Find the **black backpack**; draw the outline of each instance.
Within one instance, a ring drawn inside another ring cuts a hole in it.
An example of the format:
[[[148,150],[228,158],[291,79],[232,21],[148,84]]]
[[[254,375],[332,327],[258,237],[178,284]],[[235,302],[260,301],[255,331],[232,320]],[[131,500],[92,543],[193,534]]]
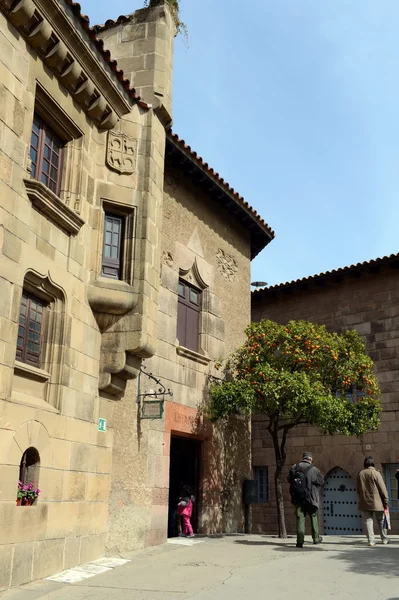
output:
[[[295,465],[295,471],[292,477],[290,489],[291,498],[293,504],[302,504],[306,502],[308,498],[308,489],[306,476],[309,471],[314,465],[311,464],[303,470],[298,466],[300,465]]]

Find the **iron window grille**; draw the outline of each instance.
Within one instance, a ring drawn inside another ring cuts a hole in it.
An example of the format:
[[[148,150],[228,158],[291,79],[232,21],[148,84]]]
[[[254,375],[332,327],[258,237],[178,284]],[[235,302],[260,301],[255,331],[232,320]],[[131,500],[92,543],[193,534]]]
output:
[[[35,297],[23,292],[20,309],[16,355],[16,359],[23,362],[40,368],[40,359],[42,343],[43,324],[45,305],[42,301]]]
[[[254,474],[256,483],[256,487],[257,503],[267,503],[269,500],[269,488],[268,467],[254,467]]]
[[[177,336],[180,345],[195,352],[198,352],[199,346],[199,320],[201,309],[201,291],[183,281],[179,281],[178,288],[178,303],[177,326]]]
[[[397,464],[386,464],[385,467],[385,480],[388,493],[390,510],[393,512],[399,512],[398,484],[398,480],[396,478],[396,472],[399,467]]]

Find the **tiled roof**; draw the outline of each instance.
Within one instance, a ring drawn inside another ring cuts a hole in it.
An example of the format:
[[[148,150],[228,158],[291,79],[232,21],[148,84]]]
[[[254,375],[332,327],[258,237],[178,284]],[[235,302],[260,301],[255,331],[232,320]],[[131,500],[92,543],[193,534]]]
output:
[[[75,16],[80,20],[82,27],[86,32],[90,41],[99,51],[111,70],[115,75],[131,98],[144,108],[151,108],[148,104],[141,100],[140,96],[138,96],[135,89],[131,87],[130,82],[124,75],[123,71],[117,67],[117,61],[112,59],[109,50],[104,48],[104,42],[97,35],[97,31],[101,29],[98,27],[91,27],[90,24],[89,17],[83,14],[82,13],[80,4],[71,0],[65,0],[66,4],[70,7]]]
[[[245,210],[269,237],[269,242],[275,237],[275,233],[271,227],[263,220],[256,210],[251,207],[247,201],[237,192],[213,169],[205,162],[203,158],[196,153],[189,145],[176,134],[172,132],[169,132],[169,137],[183,150],[190,155],[193,161],[215,181],[232,197],[233,197],[238,206]]]
[[[358,272],[364,272],[368,271],[372,273],[379,271],[381,267],[388,267],[399,268],[399,253],[397,253],[348,266],[329,271],[324,272],[288,282],[278,284],[256,290],[252,292],[252,296],[265,295],[273,292],[285,290],[295,287],[304,286],[330,279],[331,280],[338,276],[354,275]]]
[[[116,20],[110,19],[109,19],[103,24],[99,24],[95,26],[96,31],[99,32],[104,31],[108,29],[127,22],[131,20],[132,16],[133,15],[120,15]]]

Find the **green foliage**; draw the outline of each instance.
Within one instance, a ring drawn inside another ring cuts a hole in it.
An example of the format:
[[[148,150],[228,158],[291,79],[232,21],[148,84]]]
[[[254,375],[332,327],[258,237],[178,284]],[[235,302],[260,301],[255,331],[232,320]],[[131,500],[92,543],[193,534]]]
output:
[[[250,325],[246,332],[247,341],[229,360],[225,367],[219,366],[225,376],[211,385],[208,415],[212,420],[238,413],[261,413],[267,415],[276,428],[287,430],[303,422],[317,426],[327,433],[341,433],[347,435],[358,435],[378,428],[381,409],[379,399],[380,392],[377,379],[373,372],[373,362],[366,353],[363,341],[355,331],[348,331],[341,335],[327,332],[325,327],[302,321],[290,321],[286,326],[267,320]]]
[[[181,21],[180,16],[180,0],[165,0],[169,6],[172,15],[175,21],[176,26],[177,30],[177,34],[183,33],[187,39],[187,28],[185,24]],[[144,0],[144,6],[147,7],[151,5],[151,0]]]

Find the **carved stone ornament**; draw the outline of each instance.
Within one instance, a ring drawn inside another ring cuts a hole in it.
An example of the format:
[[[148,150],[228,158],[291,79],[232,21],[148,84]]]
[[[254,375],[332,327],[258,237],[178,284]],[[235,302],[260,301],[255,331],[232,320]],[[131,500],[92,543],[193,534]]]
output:
[[[221,274],[227,281],[231,282],[235,281],[238,270],[238,267],[235,259],[230,255],[226,253],[220,248],[217,253],[216,258],[219,270]]]
[[[167,265],[167,266],[172,268],[174,263],[172,254],[170,252],[164,251],[162,255],[162,264]]]
[[[119,173],[131,174],[135,173],[137,153],[137,140],[130,137],[125,134],[112,131],[109,131],[108,138],[107,153],[106,158],[108,166]]]

